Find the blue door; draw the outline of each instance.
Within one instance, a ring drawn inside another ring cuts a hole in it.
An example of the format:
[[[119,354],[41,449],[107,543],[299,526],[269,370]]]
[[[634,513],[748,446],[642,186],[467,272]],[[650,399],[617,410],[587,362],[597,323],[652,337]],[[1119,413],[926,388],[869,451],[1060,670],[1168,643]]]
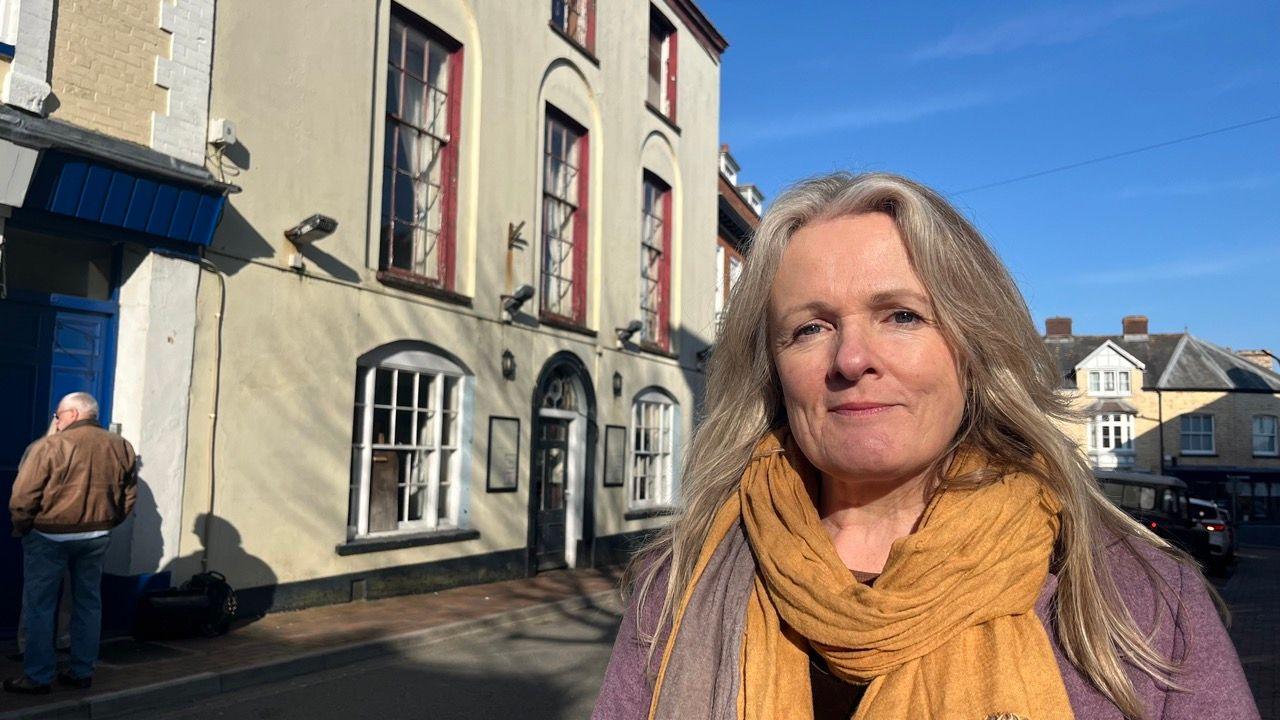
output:
[[[0,402],[5,409],[0,415],[0,495],[5,503],[0,522],[0,637],[11,637],[17,625],[21,587],[21,545],[11,535],[12,527],[7,505],[20,459],[27,445],[44,434],[59,399],[68,393],[85,390],[99,399],[101,420],[109,423],[115,343],[116,303],[57,295],[40,295],[15,291],[0,303]]]

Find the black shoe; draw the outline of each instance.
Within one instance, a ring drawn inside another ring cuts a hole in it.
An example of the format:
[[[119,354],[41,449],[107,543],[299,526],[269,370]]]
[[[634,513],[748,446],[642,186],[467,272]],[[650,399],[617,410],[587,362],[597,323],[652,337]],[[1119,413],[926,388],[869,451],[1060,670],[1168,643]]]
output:
[[[4,680],[3,685],[5,691],[18,694],[41,695],[50,693],[51,689],[50,684],[38,684],[25,675],[17,678],[11,678]]]
[[[65,670],[58,673],[57,677],[57,681],[62,685],[78,689],[90,689],[92,682],[92,676],[84,677],[78,677],[73,675],[70,671]]]

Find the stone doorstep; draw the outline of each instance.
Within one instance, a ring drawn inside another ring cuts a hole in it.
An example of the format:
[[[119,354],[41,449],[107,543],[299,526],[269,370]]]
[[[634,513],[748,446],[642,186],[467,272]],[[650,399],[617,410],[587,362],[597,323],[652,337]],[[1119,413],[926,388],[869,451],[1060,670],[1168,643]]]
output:
[[[482,617],[433,626],[405,633],[317,650],[245,667],[216,672],[199,673],[143,686],[1,713],[0,720],[60,720],[83,719],[94,720],[218,695],[325,670],[329,670],[494,628],[518,627],[561,612],[580,609],[616,598],[616,590],[611,589]]]

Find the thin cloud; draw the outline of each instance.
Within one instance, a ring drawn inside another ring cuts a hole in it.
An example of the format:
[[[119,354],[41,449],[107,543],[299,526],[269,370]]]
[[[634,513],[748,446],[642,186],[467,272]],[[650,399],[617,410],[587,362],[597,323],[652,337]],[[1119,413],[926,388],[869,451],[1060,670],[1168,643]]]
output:
[[[735,144],[780,140],[889,125],[904,124],[939,115],[985,105],[1005,99],[1009,94],[980,90],[970,90],[899,102],[860,104],[850,108],[834,112],[819,112],[798,114],[780,119],[776,117],[756,123],[746,123],[730,129],[727,137]]]
[[[1140,283],[1158,281],[1194,279],[1226,275],[1257,266],[1259,262],[1280,256],[1275,250],[1268,247],[1264,249],[1243,249],[1225,257],[1184,259],[1116,269],[1091,272],[1073,276],[1072,283],[1082,285],[1112,285]]]
[[[1041,47],[1070,44],[1097,35],[1113,25],[1124,21],[1149,17],[1167,12],[1186,3],[1181,0],[1136,0],[1116,5],[1088,10],[1077,8],[1055,8],[1049,11],[1007,19],[994,25],[981,26],[970,24],[960,26],[936,42],[920,47],[908,56],[913,62],[1002,54],[1030,47]]]
[[[1121,199],[1210,196],[1238,192],[1249,192],[1271,186],[1280,178],[1280,174],[1256,174],[1242,177],[1211,180],[1199,180],[1181,181],[1158,185],[1135,186],[1123,189],[1116,195]]]

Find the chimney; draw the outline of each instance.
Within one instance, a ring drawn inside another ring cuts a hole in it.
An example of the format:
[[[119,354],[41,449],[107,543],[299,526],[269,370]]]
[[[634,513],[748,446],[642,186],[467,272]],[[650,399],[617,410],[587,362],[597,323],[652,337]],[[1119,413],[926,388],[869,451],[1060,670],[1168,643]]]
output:
[[[1068,317],[1051,317],[1046,319],[1045,323],[1046,331],[1046,337],[1051,339],[1056,338],[1060,339],[1072,336],[1072,320]]]
[[[1148,339],[1148,317],[1141,315],[1125,316],[1122,320],[1122,324],[1124,340],[1129,341],[1144,341]]]
[[[1256,350],[1241,350],[1236,353],[1238,356],[1258,366],[1268,370],[1274,370],[1275,355],[1264,349],[1258,349]]]

